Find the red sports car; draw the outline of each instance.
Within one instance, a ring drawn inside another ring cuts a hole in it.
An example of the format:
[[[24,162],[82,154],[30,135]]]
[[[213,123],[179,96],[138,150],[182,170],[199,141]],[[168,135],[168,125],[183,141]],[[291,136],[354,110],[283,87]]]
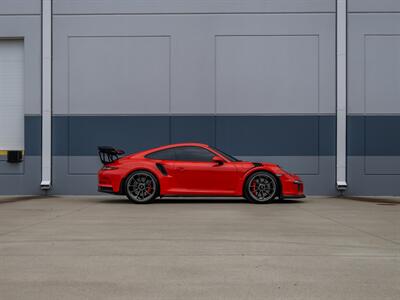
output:
[[[164,146],[121,157],[124,152],[107,146],[99,147],[99,156],[104,165],[98,173],[98,191],[103,192],[126,195],[129,199],[136,203],[149,203],[158,197],[169,196],[231,196],[244,197],[254,203],[267,203],[279,198],[300,198],[304,197],[302,181],[298,176],[287,172],[276,164],[241,161],[236,158],[208,145],[196,143],[182,143]]]

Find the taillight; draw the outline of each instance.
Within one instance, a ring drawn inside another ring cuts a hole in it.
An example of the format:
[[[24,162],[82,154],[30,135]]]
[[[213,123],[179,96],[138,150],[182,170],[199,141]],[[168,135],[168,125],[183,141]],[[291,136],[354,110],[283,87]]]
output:
[[[103,166],[102,170],[115,170],[119,168],[112,166],[105,166],[107,165]]]

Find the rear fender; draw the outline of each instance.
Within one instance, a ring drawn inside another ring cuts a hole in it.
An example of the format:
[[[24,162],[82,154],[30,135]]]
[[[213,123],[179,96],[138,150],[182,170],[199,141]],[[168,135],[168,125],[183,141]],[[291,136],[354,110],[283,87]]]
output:
[[[119,193],[124,194],[126,181],[129,175],[137,171],[146,171],[150,173],[154,176],[155,176],[159,184],[161,191],[162,179],[161,180],[162,175],[159,170],[156,166],[155,163],[151,162],[141,162],[139,166],[137,163],[127,164],[124,168],[125,170],[124,175],[121,179]]]

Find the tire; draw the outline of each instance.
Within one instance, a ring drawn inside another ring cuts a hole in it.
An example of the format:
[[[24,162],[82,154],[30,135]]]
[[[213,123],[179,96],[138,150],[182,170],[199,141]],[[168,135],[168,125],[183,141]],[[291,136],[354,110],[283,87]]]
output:
[[[247,179],[244,186],[244,195],[246,199],[253,203],[261,204],[270,203],[274,201],[279,194],[279,187],[278,182],[274,175],[268,172],[264,171],[259,171],[261,172],[256,172],[250,175]]]
[[[147,171],[135,171],[128,176],[125,183],[125,193],[129,200],[135,203],[140,204],[145,204],[150,203],[156,199],[159,194],[159,183],[156,177],[151,173]]]

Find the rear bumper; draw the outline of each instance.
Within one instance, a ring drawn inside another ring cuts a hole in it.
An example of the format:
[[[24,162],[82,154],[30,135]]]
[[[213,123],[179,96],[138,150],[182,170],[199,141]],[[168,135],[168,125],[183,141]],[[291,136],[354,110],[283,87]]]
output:
[[[99,185],[98,188],[98,192],[107,193],[109,193],[114,194],[114,190],[113,190],[112,186],[103,186]]]
[[[120,193],[121,181],[123,177],[121,174],[120,170],[100,170],[98,173],[98,190],[99,192],[112,193],[116,194]]]

